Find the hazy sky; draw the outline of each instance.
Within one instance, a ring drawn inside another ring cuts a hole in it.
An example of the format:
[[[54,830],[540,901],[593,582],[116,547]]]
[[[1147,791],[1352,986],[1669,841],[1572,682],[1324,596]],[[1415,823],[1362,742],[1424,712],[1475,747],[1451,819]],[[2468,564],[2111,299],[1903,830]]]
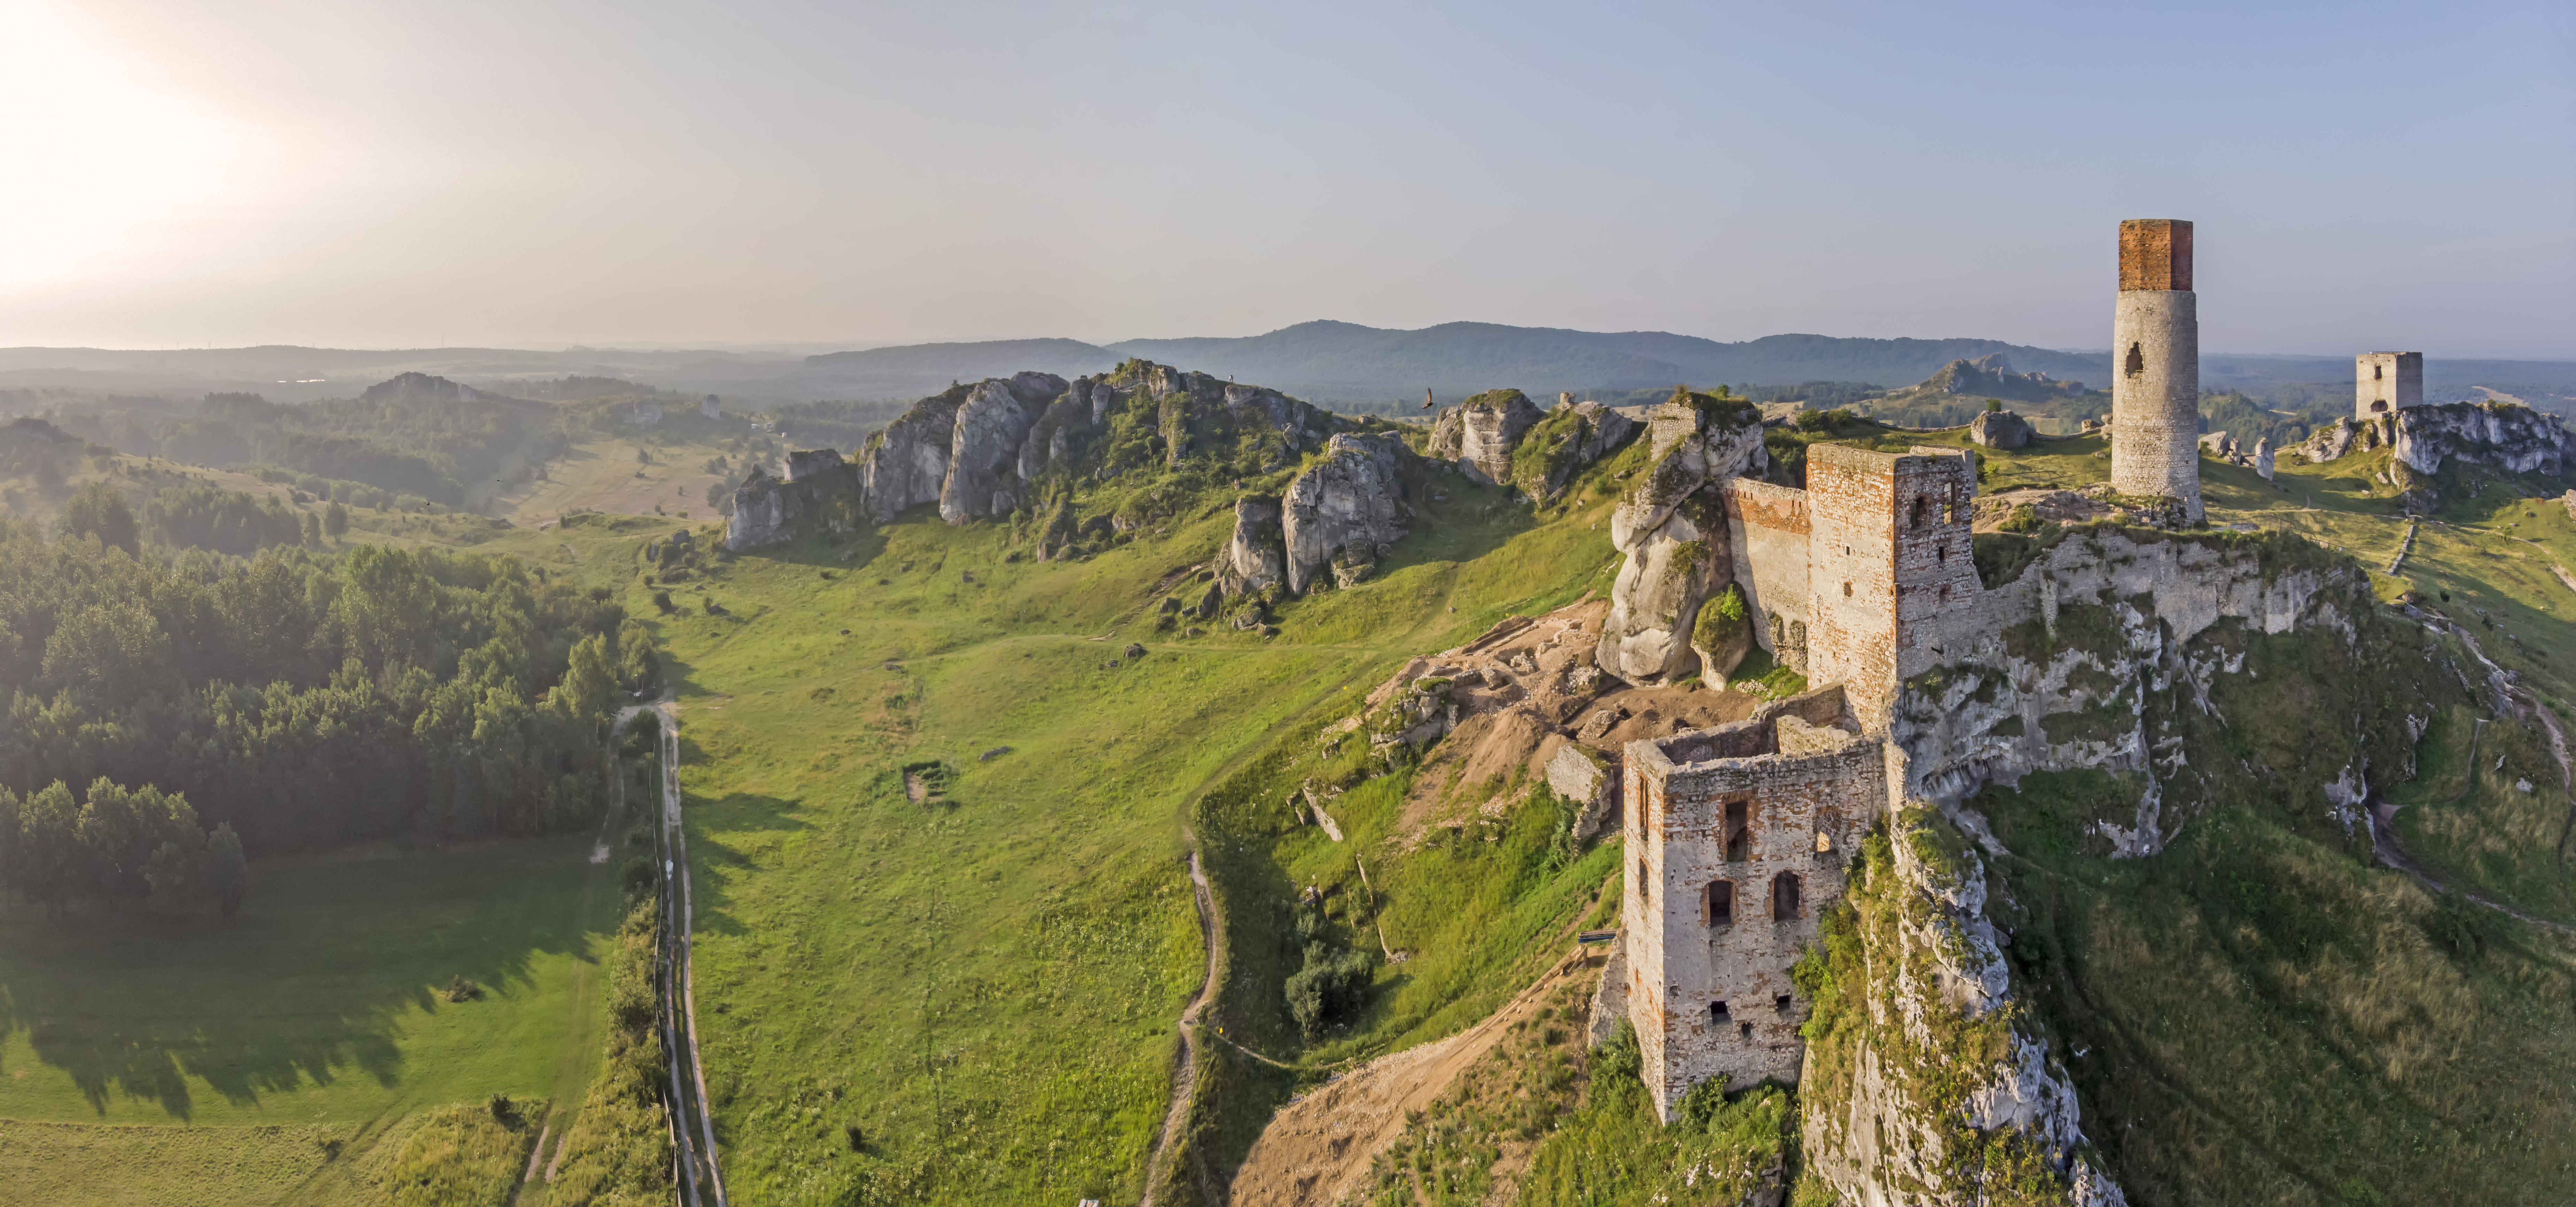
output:
[[[0,345],[204,346],[839,341],[1250,334],[1317,317],[1404,328],[1456,320],[1709,335],[1983,336],[2061,347],[2107,347],[2116,221],[2154,215],[2196,220],[2204,346],[2211,350],[2576,356],[2576,4],[1920,5],[1097,4],[381,3],[0,0]]]

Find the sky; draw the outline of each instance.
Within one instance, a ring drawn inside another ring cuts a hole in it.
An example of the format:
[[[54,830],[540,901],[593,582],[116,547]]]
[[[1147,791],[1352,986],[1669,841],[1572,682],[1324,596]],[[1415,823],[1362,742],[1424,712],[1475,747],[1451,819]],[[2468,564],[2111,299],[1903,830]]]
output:
[[[2204,350],[2319,354],[2402,348],[2443,356],[2576,357],[2576,4],[1505,4],[738,3],[229,0],[223,4],[0,1],[0,346],[871,344],[983,338],[1248,335],[1319,317],[1401,329],[1459,320],[1746,339],[1774,333],[1989,338],[2068,349],[2107,347],[2119,219],[2193,219]]]

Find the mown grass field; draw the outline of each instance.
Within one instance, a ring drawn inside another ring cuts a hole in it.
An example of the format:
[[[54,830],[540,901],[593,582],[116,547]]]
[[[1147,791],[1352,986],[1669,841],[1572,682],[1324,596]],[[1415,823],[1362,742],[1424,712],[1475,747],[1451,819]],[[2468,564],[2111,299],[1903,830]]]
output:
[[[616,919],[617,896],[607,868],[589,864],[589,837],[488,844],[445,853],[369,852],[259,863],[246,907],[237,916],[45,916],[22,904],[0,919],[0,1203],[149,1202],[238,1203],[370,1201],[369,1174],[420,1113],[497,1094],[577,1104],[600,1048],[596,950]],[[479,999],[452,1004],[436,993],[460,975],[483,987]]]

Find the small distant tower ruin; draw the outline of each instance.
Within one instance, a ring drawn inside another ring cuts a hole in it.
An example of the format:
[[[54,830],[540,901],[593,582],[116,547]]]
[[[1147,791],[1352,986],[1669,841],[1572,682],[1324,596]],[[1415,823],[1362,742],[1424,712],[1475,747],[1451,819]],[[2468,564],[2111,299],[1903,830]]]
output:
[[[2204,519],[2198,472],[2198,336],[2193,274],[2193,224],[2179,219],[2123,220],[2119,229],[2119,290],[2115,309],[2111,473],[2112,488],[2125,495],[2170,497],[2180,500],[2189,523]]]
[[[2423,358],[2421,352],[2372,352],[2356,356],[2356,419],[2387,418],[2400,409],[2423,405]]]
[[[712,393],[704,396],[700,406],[700,412],[703,418],[714,420],[722,418],[722,411],[719,396]]]

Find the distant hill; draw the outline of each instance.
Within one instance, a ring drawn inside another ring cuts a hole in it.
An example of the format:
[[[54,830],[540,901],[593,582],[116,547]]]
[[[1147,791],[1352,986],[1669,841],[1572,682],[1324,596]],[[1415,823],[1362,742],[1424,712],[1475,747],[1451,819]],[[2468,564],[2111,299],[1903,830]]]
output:
[[[1427,387],[1448,402],[1491,388],[1516,387],[1544,399],[1559,391],[1669,390],[1675,384],[1775,387],[1811,382],[1860,383],[1894,391],[1923,382],[1953,362],[2002,354],[2018,369],[2101,389],[2111,381],[2108,350],[2055,350],[1986,339],[1873,339],[1785,333],[1736,343],[1657,331],[1597,332],[1465,322],[1401,331],[1328,320],[1302,323],[1256,336],[1129,339],[1107,344],[1051,338],[917,344],[803,356],[774,351],[581,348],[547,351],[477,348],[359,350],[292,347],[132,351],[71,348],[0,348],[0,389],[73,389],[93,393],[193,399],[209,392],[255,392],[280,403],[354,397],[369,385],[408,372],[437,375],[479,390],[517,397],[563,397],[550,384],[569,376],[615,378],[655,391],[722,395],[732,407],[823,401],[903,401],[959,382],[1035,369],[1071,376],[1105,371],[1130,355],[1196,369],[1351,409],[1413,408]],[[2432,360],[2427,364],[2427,389],[2437,394],[2483,385],[2538,399],[2576,394],[2576,361]],[[2260,394],[2278,383],[2349,384],[2350,357],[2207,354],[2202,361],[2203,387]]]
[[[1536,394],[1589,389],[1631,389],[1678,384],[1784,385],[1817,380],[1851,381],[1893,388],[1919,382],[1953,360],[2006,353],[2018,364],[2059,377],[2102,379],[2108,355],[2084,356],[1984,339],[1866,339],[1784,334],[1735,344],[1662,332],[1603,333],[1457,322],[1408,332],[1319,320],[1253,337],[1126,341],[1109,346],[1116,351],[1233,375],[1320,399],[1408,398],[1424,387],[1449,396],[1509,385]]]

